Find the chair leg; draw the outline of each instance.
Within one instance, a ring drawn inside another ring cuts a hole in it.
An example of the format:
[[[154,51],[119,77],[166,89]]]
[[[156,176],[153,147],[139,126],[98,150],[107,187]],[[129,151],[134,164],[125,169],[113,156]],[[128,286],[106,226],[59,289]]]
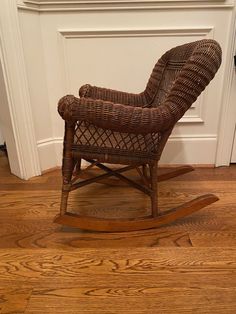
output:
[[[61,199],[60,214],[63,215],[66,213],[67,209],[67,205],[69,193],[71,189],[71,181],[73,173],[74,168],[77,161],[73,159],[71,149],[73,142],[75,125],[73,123],[71,124],[66,122],[65,127],[64,149],[63,150],[63,162],[62,171],[63,181]]]
[[[63,171],[62,169],[63,175],[63,181],[61,199],[60,214],[62,215],[66,213],[67,209],[67,205],[69,194],[69,193],[71,190],[72,181],[71,181],[76,162],[72,157],[68,158],[69,157],[65,158],[64,157],[63,167]]]
[[[151,201],[152,215],[153,217],[157,217],[159,215],[158,204],[158,179],[157,174],[158,162],[153,163],[155,164],[150,164],[149,167],[150,167],[151,185],[152,192],[151,195]]]
[[[69,194],[69,193],[71,190],[71,181],[74,165],[73,161],[71,159],[71,165],[68,166],[71,167],[67,169],[66,174],[63,174],[63,182],[61,196],[60,214],[62,215],[66,213],[67,209],[67,205]]]
[[[69,195],[69,191],[63,191],[62,189],[61,196],[61,201],[60,210],[60,214],[63,215],[67,212],[67,204]]]

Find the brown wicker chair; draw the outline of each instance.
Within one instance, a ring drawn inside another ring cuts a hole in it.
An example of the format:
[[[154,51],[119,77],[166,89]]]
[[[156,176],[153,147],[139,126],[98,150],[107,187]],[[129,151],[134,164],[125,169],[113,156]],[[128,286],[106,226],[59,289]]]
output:
[[[221,48],[215,40],[206,39],[179,46],[167,51],[156,64],[144,92],[137,94],[127,93],[104,88],[96,87],[87,84],[81,87],[79,92],[80,98],[70,95],[65,96],[59,101],[58,110],[65,123],[64,151],[63,156],[63,181],[61,205],[61,212],[55,219],[56,223],[78,227],[84,229],[102,231],[127,231],[153,228],[168,223],[192,213],[218,200],[216,196],[212,194],[203,195],[176,208],[164,212],[160,212],[157,205],[157,182],[194,170],[189,166],[179,167],[173,171],[158,177],[157,172],[158,161],[169,136],[175,124],[184,114],[213,78],[221,63]],[[131,219],[105,219],[79,215],[67,212],[67,203],[69,192],[86,185],[111,176],[115,176],[150,196],[151,202],[152,215],[147,217]],[[81,158],[107,172],[94,178],[89,178],[79,182]],[[137,183],[126,177],[122,173],[135,167],[142,177],[144,184]],[[112,170],[101,162],[116,164],[127,165],[117,170]]]

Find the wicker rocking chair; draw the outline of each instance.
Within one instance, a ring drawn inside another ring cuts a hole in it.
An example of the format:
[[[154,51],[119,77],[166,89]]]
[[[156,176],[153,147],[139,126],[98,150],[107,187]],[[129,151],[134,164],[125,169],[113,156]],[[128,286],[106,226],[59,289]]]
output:
[[[175,124],[185,113],[213,78],[221,63],[221,49],[217,41],[205,39],[179,46],[167,51],[156,64],[144,92],[137,94],[128,93],[87,85],[82,86],[79,92],[80,98],[70,95],[65,96],[59,101],[58,110],[65,123],[64,151],[63,156],[63,180],[61,206],[60,214],[55,218],[55,222],[83,229],[109,232],[118,231],[131,231],[158,227],[190,214],[218,200],[214,194],[206,194],[173,209],[163,212],[159,211],[157,204],[157,183],[162,181],[193,170],[190,166],[180,167],[158,177],[157,171],[158,161],[169,136]],[[69,192],[86,185],[110,177],[115,176],[150,196],[152,214],[146,217],[129,219],[107,219],[85,216],[67,212],[67,203]],[[79,182],[81,171],[81,159],[83,159],[105,171],[105,173],[93,178],[88,178]],[[121,174],[133,168],[137,169],[143,180],[143,184],[134,181]],[[110,168],[103,162],[108,163],[126,165],[116,170]]]

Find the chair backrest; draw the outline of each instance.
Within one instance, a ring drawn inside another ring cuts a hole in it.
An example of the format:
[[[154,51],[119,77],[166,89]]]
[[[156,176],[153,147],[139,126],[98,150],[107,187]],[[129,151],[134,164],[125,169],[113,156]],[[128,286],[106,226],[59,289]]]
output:
[[[168,51],[159,59],[154,68],[144,92],[146,100],[147,107],[156,107],[168,100],[173,100],[173,95],[176,100],[176,98],[185,98],[184,102],[187,110],[209,83],[217,71],[221,63],[221,49],[219,45],[216,41],[209,39],[204,39],[199,41],[193,42],[175,47]]]

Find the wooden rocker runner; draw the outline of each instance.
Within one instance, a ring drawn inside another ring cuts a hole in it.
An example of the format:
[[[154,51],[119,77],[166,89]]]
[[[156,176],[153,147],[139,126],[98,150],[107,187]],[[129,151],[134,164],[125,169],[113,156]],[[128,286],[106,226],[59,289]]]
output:
[[[55,222],[61,224],[89,230],[114,232],[121,231],[132,231],[158,227],[186,216],[218,200],[214,194],[207,194],[196,198],[178,207],[162,212],[158,209],[157,198],[157,186],[159,182],[193,170],[191,166],[183,166],[158,176],[157,171],[158,163],[164,147],[176,123],[190,107],[213,78],[221,63],[221,49],[217,41],[205,39],[176,47],[168,51],[159,59],[154,68],[144,92],[138,94],[134,94],[88,85],[81,86],[79,93],[80,98],[70,95],[65,96],[59,101],[58,110],[61,116],[65,121],[65,129],[63,159],[63,182],[60,214],[55,218]],[[141,218],[123,219],[125,218],[107,219],[85,216],[67,212],[67,204],[69,193],[74,190],[94,182],[101,182],[106,179],[109,181],[112,175],[148,195],[151,200],[151,215]],[[81,170],[81,158],[90,163],[88,169],[95,166],[102,169],[105,173],[94,177],[88,176],[80,182],[80,178],[84,176],[84,170]],[[134,181],[123,175],[124,172],[135,168],[140,176],[141,182]],[[125,166],[115,170],[102,163],[120,164]]]

